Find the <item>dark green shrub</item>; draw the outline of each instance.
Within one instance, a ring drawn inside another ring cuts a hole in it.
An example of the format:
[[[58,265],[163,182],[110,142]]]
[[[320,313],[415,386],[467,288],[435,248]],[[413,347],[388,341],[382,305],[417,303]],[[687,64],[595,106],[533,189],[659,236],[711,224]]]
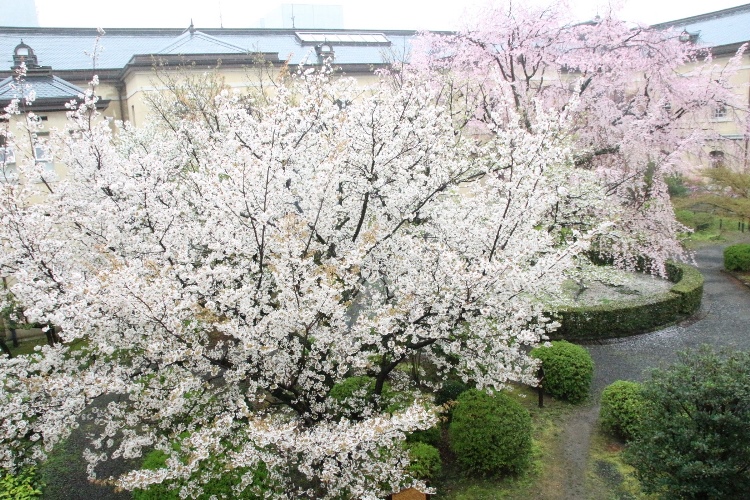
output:
[[[726,247],[724,251],[724,268],[730,271],[750,271],[750,244],[737,244]]]
[[[17,500],[33,500],[41,497],[42,493],[42,486],[39,481],[34,467],[31,467],[19,470],[16,474],[4,472],[0,478],[0,499]]]
[[[218,460],[210,459],[203,462],[199,471],[190,480],[197,479],[202,472],[210,471],[216,473],[216,477],[204,484],[204,493],[197,498],[204,500],[208,500],[212,498],[223,499],[241,499],[252,500],[264,498],[270,488],[267,468],[261,463],[252,473],[252,484],[239,496],[232,488],[242,483],[242,476],[251,469],[246,468],[222,469],[222,465]],[[146,489],[135,489],[132,494],[133,500],[176,500],[180,499],[179,490],[184,481],[172,480],[150,486]],[[155,450],[146,455],[143,464],[144,469],[154,470],[165,467],[168,456],[160,450]]]
[[[501,392],[493,395],[473,389],[461,394],[458,398],[449,429],[450,445],[461,468],[469,473],[481,475],[494,475],[507,472],[514,473],[525,467],[528,463],[531,450],[531,419],[528,411],[517,402]]]
[[[436,392],[435,399],[435,404],[439,406],[451,401],[456,401],[459,395],[471,388],[469,385],[459,380],[449,379],[444,381],[440,389]]]
[[[644,410],[642,423],[635,438],[625,452],[625,458],[635,469],[637,477],[646,493],[654,493],[664,498],[726,499],[747,498],[750,488],[750,352],[731,352],[717,353],[705,346],[700,349],[680,353],[678,363],[666,369],[653,371],[650,378],[643,385]]]
[[[634,382],[619,380],[606,387],[601,395],[600,419],[601,427],[606,431],[628,441],[634,438],[642,418],[644,402],[641,392],[641,384]]]
[[[680,174],[672,174],[674,175],[665,176],[664,179],[667,185],[668,191],[670,197],[683,197],[688,195],[689,190],[685,183],[684,177]]]
[[[407,442],[412,443],[425,443],[433,446],[437,446],[440,444],[442,437],[440,428],[435,426],[428,429],[415,431],[407,435]]]
[[[553,341],[550,346],[543,346],[536,348],[531,352],[531,356],[540,360],[544,371],[543,387],[545,391],[557,398],[567,400],[573,403],[579,403],[587,398],[593,374],[594,364],[590,354],[586,349],[566,341]]]
[[[407,470],[412,477],[423,480],[428,480],[433,478],[440,474],[442,467],[442,463],[438,449],[428,444],[419,442],[415,442],[405,444],[409,453],[410,463]]]

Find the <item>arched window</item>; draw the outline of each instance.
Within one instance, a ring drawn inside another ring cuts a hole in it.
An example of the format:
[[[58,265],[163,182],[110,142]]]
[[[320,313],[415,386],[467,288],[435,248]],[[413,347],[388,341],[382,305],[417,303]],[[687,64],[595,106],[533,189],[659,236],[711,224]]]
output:
[[[711,167],[716,168],[723,168],[725,165],[725,156],[724,151],[714,150],[709,153],[709,158],[711,163]]]

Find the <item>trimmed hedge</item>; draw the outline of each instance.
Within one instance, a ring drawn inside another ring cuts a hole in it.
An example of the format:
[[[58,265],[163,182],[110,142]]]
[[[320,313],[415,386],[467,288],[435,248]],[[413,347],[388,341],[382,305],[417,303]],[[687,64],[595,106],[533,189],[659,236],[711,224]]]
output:
[[[558,310],[553,314],[562,325],[549,336],[555,339],[596,339],[627,336],[650,331],[695,313],[700,307],[703,291],[704,278],[695,267],[670,261],[667,265],[668,279],[674,283],[670,291],[623,305],[618,303],[583,307],[565,307]]]
[[[603,430],[624,440],[629,441],[635,438],[639,426],[643,417],[645,401],[642,395],[642,387],[640,383],[622,380],[618,380],[606,387],[601,395],[600,422]]]
[[[750,271],[750,244],[737,244],[726,247],[723,252],[725,269],[731,271]]]
[[[565,341],[555,341],[549,346],[542,346],[532,350],[531,356],[540,360],[544,371],[543,387],[546,392],[559,399],[564,399],[574,403],[580,403],[587,398],[593,376],[594,364],[590,354],[585,348]]]
[[[531,451],[532,440],[531,435],[532,429],[530,413],[516,401],[501,392],[492,395],[473,389],[461,394],[458,398],[449,429],[450,445],[460,467],[466,472],[477,475],[493,475],[518,472],[528,464]]]

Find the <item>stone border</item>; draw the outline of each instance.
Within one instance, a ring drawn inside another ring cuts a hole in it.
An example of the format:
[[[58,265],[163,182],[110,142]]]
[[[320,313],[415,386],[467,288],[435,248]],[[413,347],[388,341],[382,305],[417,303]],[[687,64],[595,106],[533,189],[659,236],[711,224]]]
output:
[[[550,339],[581,340],[591,340],[630,336],[654,330],[674,323],[697,312],[700,307],[702,297],[704,278],[697,268],[686,264],[669,262],[667,266],[668,279],[675,284],[669,291],[626,304],[613,304],[573,307],[564,307],[556,311],[552,316],[562,325],[550,335]]]

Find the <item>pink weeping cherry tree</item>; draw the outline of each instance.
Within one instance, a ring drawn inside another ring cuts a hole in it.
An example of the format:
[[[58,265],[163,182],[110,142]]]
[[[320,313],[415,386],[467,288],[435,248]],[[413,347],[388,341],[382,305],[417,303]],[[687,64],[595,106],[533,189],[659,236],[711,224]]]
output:
[[[621,208],[620,218],[595,243],[600,255],[624,267],[642,267],[663,274],[666,259],[685,257],[675,235],[682,228],[676,224],[663,177],[691,170],[702,161],[706,140],[721,141],[708,118],[715,108],[726,108],[740,123],[748,114],[743,92],[737,94],[728,80],[739,66],[744,46],[730,60],[713,61],[710,51],[695,45],[685,33],[634,26],[610,15],[578,24],[562,2],[548,7],[527,7],[515,2],[491,5],[477,12],[466,28],[454,34],[424,34],[413,51],[411,69],[442,89],[441,100],[449,106],[456,122],[476,135],[504,129],[513,123],[534,134],[538,114],[567,113],[571,118],[565,132],[575,149],[574,162],[577,168],[595,171],[609,201]]]

